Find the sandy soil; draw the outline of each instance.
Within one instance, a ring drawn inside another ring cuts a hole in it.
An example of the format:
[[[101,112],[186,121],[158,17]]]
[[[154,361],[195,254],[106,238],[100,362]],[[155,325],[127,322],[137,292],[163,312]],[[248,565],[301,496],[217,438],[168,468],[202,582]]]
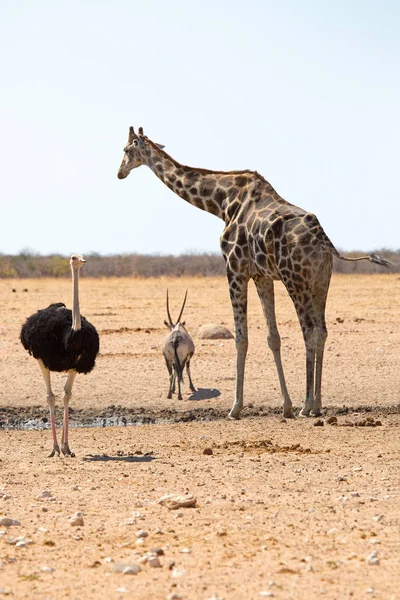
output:
[[[69,440],[77,458],[46,459],[51,447],[50,431],[7,430],[35,423],[48,428],[44,385],[36,362],[26,354],[18,340],[20,326],[28,314],[57,300],[70,305],[70,282],[53,280],[0,281],[0,516],[20,520],[21,526],[0,527],[0,590],[17,598],[57,599],[72,598],[198,599],[315,598],[400,598],[399,426],[400,282],[398,275],[334,276],[327,307],[328,337],[323,386],[325,414],[318,427],[315,419],[281,420],[278,382],[259,302],[251,285],[249,309],[249,347],[245,391],[246,407],[241,421],[231,422],[225,418],[234,398],[235,350],[234,340],[200,340],[195,336],[200,325],[212,322],[234,327],[225,279],[81,280],[81,309],[101,334],[101,352],[94,373],[78,377],[73,390],[71,422],[76,425],[149,422],[139,427],[72,427]],[[175,316],[188,286],[189,293],[185,319],[197,345],[191,373],[198,392],[192,395],[184,383],[184,401],[167,400],[168,378],[160,348],[164,334],[165,291],[168,286]],[[277,284],[276,301],[287,383],[295,406],[300,407],[305,391],[304,347],[295,312],[283,288]],[[196,507],[171,510],[157,502],[167,493],[194,494]],[[142,559],[152,549],[158,549],[161,567],[152,567]],[[115,571],[117,564],[141,565],[139,574],[123,574]],[[65,375],[53,374],[53,390],[60,398]],[[84,526],[72,526],[69,519],[77,511],[83,512]],[[36,499],[43,489],[51,491],[52,499]],[[337,416],[337,425],[328,424],[328,417]],[[15,545],[18,537],[33,543]],[[145,530],[149,536],[138,539],[138,531]]]

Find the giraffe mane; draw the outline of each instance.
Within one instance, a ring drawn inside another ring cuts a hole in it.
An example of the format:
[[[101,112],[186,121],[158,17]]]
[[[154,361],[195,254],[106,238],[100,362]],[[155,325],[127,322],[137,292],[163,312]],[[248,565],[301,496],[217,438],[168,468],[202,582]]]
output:
[[[224,170],[214,170],[197,167],[190,166],[179,163],[166,152],[146,136],[142,137],[157,151],[162,153],[172,161],[172,162],[177,163],[184,169],[188,169],[197,171],[204,174],[238,175],[247,174],[255,176],[259,180],[272,188],[271,184],[259,173],[248,169],[240,170],[222,171]]]

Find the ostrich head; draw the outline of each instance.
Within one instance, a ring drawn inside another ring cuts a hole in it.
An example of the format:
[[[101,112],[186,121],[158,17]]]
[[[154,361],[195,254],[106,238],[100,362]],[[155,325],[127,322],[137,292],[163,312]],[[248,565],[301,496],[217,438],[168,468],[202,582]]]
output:
[[[70,265],[73,271],[79,271],[79,270],[86,261],[81,254],[72,254],[70,260]]]
[[[124,148],[124,156],[117,174],[119,179],[123,179],[127,177],[131,170],[147,163],[149,155],[149,150],[146,144],[147,137],[143,134],[143,128],[140,127],[137,135],[134,131],[132,125],[129,129],[128,141]],[[159,148],[163,150],[164,146],[159,144],[154,144]]]

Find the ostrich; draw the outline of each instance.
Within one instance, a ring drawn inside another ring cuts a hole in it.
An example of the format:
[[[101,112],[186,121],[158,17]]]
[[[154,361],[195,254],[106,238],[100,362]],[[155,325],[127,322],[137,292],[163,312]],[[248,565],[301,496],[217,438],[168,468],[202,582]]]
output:
[[[51,388],[50,371],[61,372],[69,372],[64,389],[64,414],[61,446],[61,450],[65,456],[76,456],[70,450],[68,442],[68,407],[72,392],[72,387],[77,373],[89,373],[95,365],[95,360],[99,350],[99,337],[95,327],[80,315],[78,290],[80,269],[86,261],[80,254],[73,254],[70,259],[73,285],[73,307],[71,312],[63,303],[54,303],[30,316],[22,327],[20,337],[22,345],[38,362],[46,385],[53,440],[53,449],[49,457],[60,456],[60,448],[57,441],[55,421],[55,397]]]
[[[190,386],[192,392],[196,391],[191,379],[190,370],[190,361],[194,353],[195,349],[193,341],[184,326],[185,322],[180,322],[187,298],[187,290],[186,292],[182,307],[178,318],[176,324],[173,323],[170,313],[169,306],[168,289],[167,291],[167,313],[169,322],[163,321],[170,330],[164,341],[163,352],[170,379],[170,385],[168,395],[168,399],[172,399],[172,394],[175,390],[175,382],[177,377],[178,383],[178,399],[182,401],[181,389],[182,375],[185,363]]]

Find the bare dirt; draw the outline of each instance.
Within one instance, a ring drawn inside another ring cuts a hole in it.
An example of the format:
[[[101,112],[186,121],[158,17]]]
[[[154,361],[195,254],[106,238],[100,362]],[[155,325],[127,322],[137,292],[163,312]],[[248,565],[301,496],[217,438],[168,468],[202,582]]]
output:
[[[222,278],[160,279],[81,279],[81,310],[101,334],[101,353],[92,374],[76,377],[71,404],[70,444],[77,458],[46,458],[52,446],[44,386],[36,361],[23,350],[18,338],[22,321],[34,311],[58,300],[71,304],[69,280],[0,281],[0,516],[19,520],[20,526],[0,526],[0,593],[28,599],[107,598],[210,600],[237,600],[267,597],[285,599],[400,598],[400,495],[399,455],[400,402],[398,368],[400,353],[400,280],[398,275],[338,276],[333,277],[327,310],[328,337],[323,382],[323,418],[281,420],[278,379],[266,339],[266,329],[254,287],[250,285],[248,354],[243,419],[234,423],[225,419],[235,394],[235,340],[199,340],[195,334],[201,325],[212,322],[234,328],[226,281]],[[165,332],[165,291],[169,287],[173,316],[178,313],[187,286],[189,290],[185,319],[197,345],[191,373],[198,392],[191,394],[185,380],[183,401],[167,400],[168,375],[160,349]],[[305,349],[295,312],[282,286],[276,285],[276,299],[283,358],[289,391],[297,411],[305,395]],[[196,496],[196,507],[171,510],[157,501],[169,492]],[[60,399],[65,374],[52,374],[53,390]],[[142,558],[157,548],[160,567],[152,567]],[[138,574],[117,573],[117,564],[141,566]],[[70,516],[80,510],[85,525],[71,526]],[[50,490],[51,498],[37,499],[42,490]],[[145,530],[149,536],[139,539],[138,531]]]

